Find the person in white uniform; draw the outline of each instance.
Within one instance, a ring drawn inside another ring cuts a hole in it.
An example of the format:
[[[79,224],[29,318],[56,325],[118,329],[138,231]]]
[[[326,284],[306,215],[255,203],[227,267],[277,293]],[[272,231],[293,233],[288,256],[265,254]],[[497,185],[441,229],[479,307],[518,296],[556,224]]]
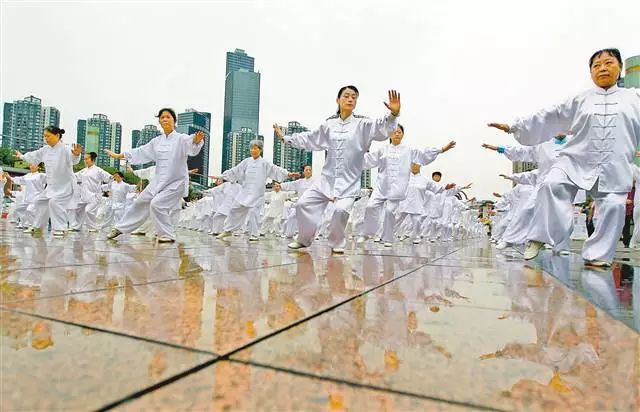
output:
[[[288,182],[282,182],[281,187],[283,191],[295,191],[298,199],[312,186],[315,180],[312,176],[312,165],[305,165],[303,172],[303,178]],[[288,238],[292,238],[298,230],[295,204],[292,204],[288,207],[285,206],[284,236]]]
[[[595,87],[564,102],[517,121],[512,125],[493,123],[488,125],[512,134],[520,144],[534,145],[544,142],[548,136],[561,132],[571,132],[573,138],[565,146],[539,190],[531,227],[527,237],[529,242],[525,251],[525,259],[534,259],[545,243],[555,247],[569,235],[572,225],[572,202],[579,189],[589,190],[595,202],[599,218],[593,234],[584,244],[582,255],[586,265],[610,267],[624,223],[626,197],[632,186],[632,166],[634,154],[640,143],[640,91],[636,89],[623,89],[616,86],[622,69],[622,59],[617,49],[604,49],[593,54],[588,62]]]
[[[102,189],[109,192],[111,204],[111,209],[112,213],[110,217],[115,223],[119,222],[125,211],[127,200],[127,195],[130,194],[135,193],[137,189],[136,185],[126,183],[123,178],[124,178],[121,172],[115,172],[113,175],[113,181],[108,184],[103,185]]]
[[[272,233],[278,236],[282,233],[282,222],[284,218],[284,203],[296,194],[293,192],[281,190],[281,184],[278,182],[274,182],[273,191],[270,193],[268,206],[265,211],[262,224],[261,233],[266,234]]]
[[[54,126],[47,126],[44,130],[44,139],[46,143],[42,148],[23,154],[17,151],[15,156],[29,163],[38,164],[44,161],[47,187],[34,202],[34,224],[32,232],[45,230],[49,219],[51,219],[52,234],[56,237],[64,236],[68,220],[67,210],[73,201],[74,191],[78,191],[72,166],[79,163],[82,150],[82,146],[74,143],[70,149],[61,142],[62,136],[66,131]]]
[[[298,249],[310,246],[313,241],[323,213],[329,204],[333,204],[335,209],[332,215],[329,230],[328,243],[334,253],[343,254],[346,243],[345,228],[349,218],[349,213],[360,190],[360,184],[364,161],[364,156],[373,141],[385,141],[397,127],[397,119],[401,109],[400,94],[393,90],[389,91],[389,102],[384,104],[391,112],[381,119],[374,120],[353,114],[360,93],[355,86],[345,86],[339,90],[337,100],[338,112],[314,131],[296,133],[286,137],[278,125],[274,123],[274,130],[277,136],[286,143],[301,149],[317,151],[326,151],[326,159],[321,176],[304,194],[297,203],[297,215],[299,233],[296,240],[288,245],[290,249]]]
[[[104,151],[112,158],[125,159],[131,164],[140,164],[155,162],[156,166],[155,177],[141,193],[124,215],[108,235],[107,239],[114,239],[124,233],[130,233],[139,228],[150,215],[154,223],[159,242],[174,242],[176,237],[174,224],[171,217],[171,213],[178,208],[188,188],[188,177],[187,162],[188,156],[197,156],[204,144],[205,135],[201,130],[192,135],[188,135],[177,132],[175,128],[177,117],[174,111],[168,108],[162,108],[158,114],[159,122],[163,132],[148,143],[142,146],[120,154],[108,150]]]
[[[22,193],[23,197],[21,202],[13,209],[13,214],[20,217],[20,224],[16,227],[19,229],[26,229],[28,233],[34,222],[35,202],[44,191],[46,186],[46,174],[39,172],[39,165],[35,164],[29,164],[29,168],[30,172],[25,175],[11,178],[8,174],[6,176],[8,180],[23,187]]]
[[[640,249],[640,167],[634,164],[633,167],[635,190],[634,200],[633,215],[634,229],[630,244],[631,248]],[[636,152],[636,157],[640,157],[640,152]]]
[[[224,226],[224,231],[215,238],[222,240],[231,235],[233,231],[240,229],[248,219],[249,241],[257,241],[259,232],[259,209],[263,207],[264,201],[266,179],[273,179],[279,181],[285,180],[290,177],[297,177],[300,173],[292,173],[262,158],[263,142],[260,140],[252,140],[250,144],[250,157],[245,159],[236,166],[223,172],[222,177],[225,181],[237,182],[243,186],[236,196]]]
[[[75,174],[78,180],[80,192],[80,200],[76,212],[75,227],[70,228],[79,231],[83,225],[85,223],[90,233],[94,233],[98,231],[97,215],[102,198],[102,185],[111,182],[112,176],[94,163],[97,158],[97,153],[93,152],[89,152],[84,155],[85,168]]]
[[[381,212],[384,210],[381,238],[385,247],[392,247],[397,210],[401,201],[406,198],[408,190],[412,163],[420,164],[424,166],[433,162],[439,154],[443,153],[455,147],[456,142],[452,141],[441,148],[434,148],[416,149],[402,144],[404,133],[404,128],[401,124],[391,135],[390,143],[377,150],[365,154],[365,169],[378,167],[378,175],[373,193],[368,202],[366,209],[363,228],[358,239],[359,243],[365,242],[367,238],[373,235],[378,231]]]

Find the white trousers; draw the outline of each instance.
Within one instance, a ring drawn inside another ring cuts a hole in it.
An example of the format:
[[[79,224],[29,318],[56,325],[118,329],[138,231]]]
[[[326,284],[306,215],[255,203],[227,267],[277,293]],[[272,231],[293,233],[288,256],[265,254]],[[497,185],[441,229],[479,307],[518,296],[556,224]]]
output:
[[[156,194],[155,196],[145,189],[139,195],[125,212],[121,220],[116,224],[116,228],[123,233],[131,233],[137,229],[150,217],[156,229],[157,236],[164,236],[175,240],[175,229],[173,220],[171,216],[171,212],[177,209],[184,194],[184,182],[179,182],[181,183],[164,189]]]
[[[246,221],[248,233],[252,236],[258,236],[259,226],[259,207],[250,207],[244,206],[238,203],[234,203],[224,224],[224,231],[229,232],[235,231],[243,227]]]
[[[72,226],[73,229],[80,229],[85,223],[88,229],[98,229],[97,222],[97,217],[98,211],[100,204],[99,199],[97,199],[89,203],[79,203],[77,209],[75,209],[75,221],[72,220],[73,225]]]
[[[296,214],[299,232],[297,239],[302,245],[309,246],[312,242],[325,211],[330,204],[334,204],[334,210],[329,224],[328,233],[328,243],[331,248],[343,248],[346,244],[345,229],[349,218],[349,214],[355,201],[355,198],[340,198],[334,200],[328,197],[315,187],[312,187],[305,192],[296,204]]]
[[[47,228],[47,224],[50,218],[51,220],[51,229],[54,231],[62,231],[67,229],[67,225],[68,217],[66,208],[71,197],[59,199],[47,198],[38,199],[34,204],[34,227],[39,228],[44,232]]]
[[[531,226],[527,235],[527,239],[546,243],[557,249],[569,237],[573,229],[573,201],[579,188],[567,176],[562,170],[553,168],[539,188]],[[589,193],[594,200],[597,217],[594,233],[584,242],[582,256],[586,260],[600,260],[612,262],[621,233],[624,226],[625,214],[626,193],[603,193],[594,188]]]
[[[385,242],[393,242],[394,229],[396,221],[395,214],[400,203],[400,200],[392,200],[383,198],[375,191],[368,200],[365,212],[364,223],[361,234],[365,236],[370,236],[374,235],[378,232],[381,213],[384,213],[382,221],[382,234],[381,239]]]
[[[279,235],[282,231],[282,218],[276,217],[264,217],[262,225],[261,232],[265,234],[274,233]]]
[[[224,229],[224,224],[227,218],[226,214],[219,213],[215,213],[215,214],[212,219],[211,232],[215,234],[217,234],[221,233]]]

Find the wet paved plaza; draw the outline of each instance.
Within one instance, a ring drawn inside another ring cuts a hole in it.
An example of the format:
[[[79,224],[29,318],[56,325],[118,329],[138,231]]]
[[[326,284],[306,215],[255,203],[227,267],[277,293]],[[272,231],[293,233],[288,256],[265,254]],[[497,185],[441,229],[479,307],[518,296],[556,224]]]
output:
[[[325,241],[318,241],[305,253],[287,251],[285,239],[266,239],[250,244],[242,235],[224,243],[199,232],[181,231],[176,245],[157,245],[149,238],[123,236],[119,243],[104,241],[105,234],[73,234],[64,239],[26,236],[4,221],[0,224],[1,368],[0,409],[5,410],[219,410],[389,411],[462,410],[636,410],[640,409],[640,251],[621,251],[613,268],[605,270],[586,269],[578,255],[555,256],[546,250],[536,261],[524,263],[518,250],[498,252],[483,239],[419,245],[399,243],[391,250],[371,242],[359,249],[350,244],[345,256],[331,256]]]

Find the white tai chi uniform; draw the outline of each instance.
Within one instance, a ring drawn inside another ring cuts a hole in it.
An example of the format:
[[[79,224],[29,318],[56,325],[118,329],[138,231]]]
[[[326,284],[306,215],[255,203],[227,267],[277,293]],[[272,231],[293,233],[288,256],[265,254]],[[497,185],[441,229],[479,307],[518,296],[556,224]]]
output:
[[[240,183],[242,186],[235,198],[227,219],[224,225],[224,231],[229,232],[240,229],[249,217],[248,226],[248,230],[251,236],[257,236],[259,228],[258,222],[259,216],[259,210],[264,204],[264,200],[266,179],[270,178],[278,181],[282,181],[288,178],[288,171],[260,157],[256,159],[250,157],[245,159],[236,166],[223,172],[222,178],[227,181]]]
[[[51,226],[53,231],[64,231],[67,227],[67,210],[73,201],[74,190],[78,190],[72,166],[80,162],[80,155],[75,156],[70,149],[60,141],[53,147],[46,144],[41,148],[22,155],[21,159],[32,164],[37,164],[44,162],[45,166],[47,187],[34,202],[35,207],[34,216],[34,226],[45,230],[49,219],[51,219]]]
[[[533,192],[524,203],[517,215],[513,217],[502,238],[502,241],[511,244],[520,244],[525,242],[529,231],[534,211],[537,198],[537,193],[541,184],[544,180],[557,160],[559,153],[564,147],[569,138],[567,137],[561,141],[554,138],[543,143],[533,146],[509,146],[499,147],[498,152],[504,153],[505,157],[512,161],[523,161],[536,163],[538,167],[537,175],[533,176],[535,180],[530,183],[521,180],[516,183],[525,184],[533,184],[535,187]],[[567,250],[569,247],[568,243],[570,239],[568,236],[565,240],[556,245],[556,250]]]
[[[382,241],[387,242],[392,242],[395,228],[395,214],[401,201],[406,198],[411,174],[411,164],[416,163],[422,165],[426,165],[434,161],[443,150],[435,148],[415,149],[401,143],[397,145],[389,144],[373,152],[366,153],[364,169],[378,167],[378,175],[373,193],[368,202],[366,209],[362,235],[371,236],[377,232],[381,212],[384,207],[384,214],[382,228]]]
[[[408,189],[406,198],[400,204],[398,210],[400,214],[399,222],[409,218],[409,227],[407,232],[412,239],[417,242],[420,238],[420,229],[423,218],[426,214],[425,206],[426,202],[426,196],[433,196],[444,191],[444,186],[438,184],[434,181],[428,179],[420,173],[415,174],[411,173],[409,181]],[[429,194],[426,193],[428,190]]]
[[[110,219],[111,217],[115,223],[119,222],[124,214],[127,202],[127,195],[131,193],[135,193],[137,187],[136,185],[128,184],[123,181],[119,182],[113,181],[107,185],[103,185],[102,189],[110,193],[111,211]]]
[[[349,213],[359,192],[365,154],[374,140],[385,141],[397,127],[397,118],[390,114],[381,119],[373,120],[353,114],[344,120],[337,115],[331,117],[314,131],[297,133],[284,137],[285,142],[300,149],[319,151],[326,151],[326,158],[321,177],[304,194],[297,203],[297,216],[299,232],[297,240],[301,245],[308,246],[312,243],[323,214],[329,203],[333,203],[335,208],[329,228],[328,245],[333,248],[343,248],[346,242],[345,229],[349,217]]]
[[[102,185],[111,181],[112,176],[104,170],[96,165],[92,165],[81,170],[75,174],[78,180],[80,192],[80,198],[76,210],[76,216],[74,229],[80,230],[82,226],[85,222],[88,228],[94,230],[98,229],[97,222],[97,214],[102,198]]]
[[[211,233],[216,235],[222,232],[224,228],[224,224],[230,212],[234,200],[241,188],[241,185],[231,182],[226,182],[221,185],[214,188],[216,195],[216,201],[214,205],[215,209],[212,221]]]
[[[312,186],[316,178],[310,177],[308,178],[302,178],[294,181],[281,183],[281,187],[283,191],[295,191],[298,199]],[[291,238],[298,231],[295,204],[291,204],[287,208],[285,204],[285,214],[284,233],[286,237]]]
[[[635,152],[640,143],[640,92],[636,89],[621,89],[615,85],[606,90],[596,87],[549,109],[542,110],[530,117],[517,120],[509,130],[521,144],[534,145],[547,141],[547,137],[562,132],[570,132],[573,136],[560,153],[556,162],[540,187],[528,239],[556,246],[570,235],[572,227],[572,202],[579,189],[590,190],[598,211],[598,221],[593,235],[584,243],[582,257],[588,261],[600,260],[612,262],[625,219],[625,205],[627,193],[631,191],[633,171],[632,166]]]
[[[160,134],[145,145],[123,153],[130,164],[139,164],[156,162],[155,177],[126,211],[120,222],[116,224],[116,229],[123,233],[131,233],[142,225],[150,215],[155,226],[157,234],[175,240],[175,230],[171,217],[171,213],[178,208],[185,193],[188,189],[188,181],[187,160],[189,156],[197,156],[204,144],[204,140],[198,143],[193,142],[194,135],[188,135],[180,133],[174,130],[168,135]]]
[[[287,200],[294,196],[294,192],[285,192],[281,190],[280,192],[271,192],[269,198],[269,203],[264,214],[261,232],[265,234],[270,233],[280,234],[282,226],[282,222],[284,217],[284,205]]]
[[[633,211],[634,231],[630,243],[630,247],[636,248],[640,247],[640,169],[637,165],[633,165],[633,168],[635,183],[634,208]]]
[[[31,172],[23,176],[11,178],[14,183],[23,186],[22,194],[23,194],[22,202],[16,206],[13,212],[15,215],[20,217],[21,223],[22,226],[29,227],[33,225],[35,216],[35,203],[41,193],[45,190],[46,180],[46,174],[38,172],[32,173]]]

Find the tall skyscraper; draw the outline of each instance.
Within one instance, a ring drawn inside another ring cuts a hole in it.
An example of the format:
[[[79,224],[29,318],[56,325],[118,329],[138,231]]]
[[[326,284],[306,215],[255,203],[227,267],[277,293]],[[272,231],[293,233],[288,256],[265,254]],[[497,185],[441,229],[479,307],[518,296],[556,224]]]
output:
[[[228,52],[227,56],[225,80],[225,95],[223,125],[222,172],[233,166],[232,157],[234,156],[231,139],[233,133],[243,134],[242,129],[247,128],[258,133],[259,127],[260,73],[254,72],[254,59],[246,54],[243,50],[237,49],[233,52]]]
[[[119,168],[121,160],[111,159],[104,153],[104,149],[108,149],[118,153],[121,151],[122,126],[117,122],[110,122],[108,116],[103,114],[95,114],[87,120],[79,119],[77,125],[77,142],[83,146],[85,153],[94,152],[98,154],[96,164],[101,167],[110,167]]]
[[[313,155],[313,151],[307,151],[295,148],[289,145],[283,145],[279,138],[274,133],[273,154],[273,163],[292,172],[298,172],[302,173],[305,165],[312,165]],[[306,127],[302,126],[299,122],[293,121],[288,123],[285,134],[289,135],[293,133],[308,131]]]
[[[4,103],[3,114],[2,147],[9,147],[24,152],[35,150],[43,146],[43,131],[44,127],[51,125],[59,127],[60,123],[60,112],[54,107],[43,107],[40,99],[34,96],[28,96],[21,100],[17,100],[12,103],[8,102]]]
[[[46,127],[51,125],[59,127],[60,121],[60,114],[59,110],[54,107],[43,107],[43,126]]]
[[[184,113],[178,113],[177,131],[183,133],[191,135],[201,130],[205,135],[204,146],[196,157],[189,157],[187,164],[189,169],[199,169],[198,173],[191,176],[191,180],[208,187],[208,174],[210,139],[211,117],[211,113],[197,111],[193,109],[186,109]]]
[[[132,130],[132,148],[136,148],[148,143],[151,140],[160,134],[161,134],[160,130],[154,125],[146,125],[140,130]],[[140,165],[132,165],[132,169],[142,169],[153,165],[153,162]]]
[[[226,67],[225,76],[231,72],[236,71],[243,69],[249,71],[254,71],[254,58],[247,55],[245,51],[241,49],[237,49],[233,52],[227,52],[226,63]]]
[[[262,140],[264,143],[264,137],[256,134],[256,132],[249,128],[243,127],[238,131],[230,132],[227,137],[230,147],[229,168],[233,167],[240,163],[241,161],[250,156],[250,142],[253,140]]]

